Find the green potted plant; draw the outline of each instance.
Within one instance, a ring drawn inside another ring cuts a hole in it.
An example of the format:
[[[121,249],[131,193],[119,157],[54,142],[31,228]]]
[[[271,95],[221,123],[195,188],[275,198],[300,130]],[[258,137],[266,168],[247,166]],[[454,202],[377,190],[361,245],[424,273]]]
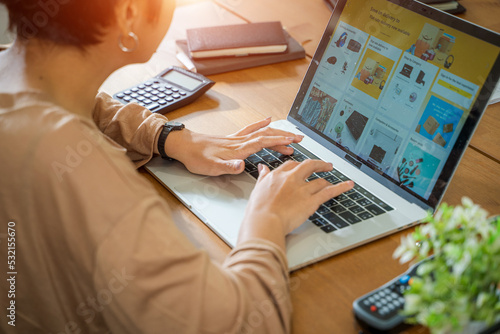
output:
[[[409,288],[405,293],[405,303],[404,314],[408,316],[408,322],[427,326],[432,333],[478,333],[478,327],[487,328],[500,320],[500,215],[494,219],[488,218],[488,213],[467,198],[462,198],[462,206],[455,207],[444,204],[440,206],[434,215],[429,214],[424,223],[416,228],[414,232],[402,237],[401,245],[395,250],[394,255],[402,263],[427,259],[419,268]]]

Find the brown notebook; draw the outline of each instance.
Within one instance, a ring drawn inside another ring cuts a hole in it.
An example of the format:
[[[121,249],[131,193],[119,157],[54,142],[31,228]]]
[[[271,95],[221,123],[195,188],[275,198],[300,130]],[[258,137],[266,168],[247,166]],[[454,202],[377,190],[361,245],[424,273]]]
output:
[[[232,71],[253,67],[272,64],[292,60],[305,58],[306,54],[304,49],[297,41],[284,31],[287,41],[287,49],[285,52],[277,54],[262,54],[237,57],[214,58],[200,59],[191,59],[186,40],[177,40],[176,42],[178,50],[190,59],[190,61],[198,73],[205,75],[210,75]],[[184,64],[188,67],[188,64]]]
[[[256,54],[281,53],[287,50],[287,40],[283,32],[282,24],[278,21],[272,22],[266,22],[242,24],[196,28],[187,30],[187,39],[189,51],[192,58],[206,58],[236,56],[240,56]]]

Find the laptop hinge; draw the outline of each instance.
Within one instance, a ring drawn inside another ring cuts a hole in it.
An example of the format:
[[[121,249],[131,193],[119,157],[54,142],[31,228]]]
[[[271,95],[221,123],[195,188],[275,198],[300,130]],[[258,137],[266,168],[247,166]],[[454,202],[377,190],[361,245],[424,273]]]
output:
[[[361,169],[362,165],[362,163],[358,161],[353,157],[348,154],[346,154],[345,157],[345,159],[355,166],[359,169]]]

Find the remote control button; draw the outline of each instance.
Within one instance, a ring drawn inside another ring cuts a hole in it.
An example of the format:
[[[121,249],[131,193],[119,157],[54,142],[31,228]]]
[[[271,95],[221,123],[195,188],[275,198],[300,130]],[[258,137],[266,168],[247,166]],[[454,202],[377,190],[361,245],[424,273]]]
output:
[[[371,305],[370,310],[370,311],[375,312],[377,311],[377,307],[375,305]]]
[[[401,277],[400,276],[399,282],[403,284],[407,284],[411,277],[409,275],[405,275]]]

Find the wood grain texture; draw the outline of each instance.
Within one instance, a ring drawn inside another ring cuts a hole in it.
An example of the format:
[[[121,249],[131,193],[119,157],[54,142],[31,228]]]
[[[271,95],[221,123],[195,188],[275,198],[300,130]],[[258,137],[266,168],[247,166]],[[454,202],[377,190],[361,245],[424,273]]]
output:
[[[352,302],[358,297],[381,285],[407,269],[408,265],[402,265],[392,258],[392,253],[399,243],[401,236],[410,233],[410,229],[354,249],[292,273],[290,286],[294,310],[293,333],[358,333],[359,329],[352,314]],[[217,83],[207,94],[192,104],[168,114],[168,118],[182,120],[190,128],[200,132],[216,134],[229,134],[253,122],[271,115],[275,120],[285,118],[309,64],[309,60],[298,60],[279,64],[260,67],[211,76]],[[500,131],[500,104],[489,107],[447,190],[444,201],[451,204],[458,204],[464,194],[492,213],[500,214]],[[230,23],[238,20],[249,22],[280,20],[293,37],[302,42],[310,56],[313,54],[330,14],[322,0],[216,0],[224,10],[224,16]],[[141,174],[148,180],[168,203],[179,227],[198,247],[205,250],[217,262],[222,262],[230,248],[188,210],[167,190],[142,169]],[[460,0],[469,11],[461,17],[500,32],[499,0]],[[120,86],[120,76],[126,72],[113,77],[108,87]],[[429,333],[423,327],[410,328],[406,333]],[[153,62],[160,63],[169,57],[156,57]],[[227,13],[232,13],[237,19]]]

